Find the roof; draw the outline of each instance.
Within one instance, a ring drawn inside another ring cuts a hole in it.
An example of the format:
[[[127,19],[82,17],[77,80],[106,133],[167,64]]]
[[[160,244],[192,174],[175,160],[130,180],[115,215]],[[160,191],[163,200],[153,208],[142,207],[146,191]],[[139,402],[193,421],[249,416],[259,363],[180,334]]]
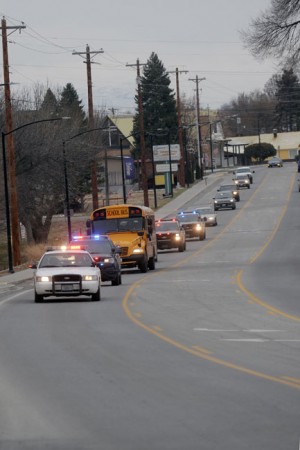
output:
[[[228,146],[239,146],[242,153],[246,145],[258,144],[260,140],[261,143],[268,143],[274,146],[275,149],[283,150],[286,149],[300,149],[300,131],[297,132],[269,133],[251,136],[240,136],[236,137],[228,138]]]
[[[133,145],[134,141],[133,136],[130,136],[131,135],[133,131],[133,116],[116,116],[112,115],[114,116],[108,116],[109,120],[111,121],[114,126],[116,126],[123,136],[125,137],[129,136],[127,139],[130,144]]]

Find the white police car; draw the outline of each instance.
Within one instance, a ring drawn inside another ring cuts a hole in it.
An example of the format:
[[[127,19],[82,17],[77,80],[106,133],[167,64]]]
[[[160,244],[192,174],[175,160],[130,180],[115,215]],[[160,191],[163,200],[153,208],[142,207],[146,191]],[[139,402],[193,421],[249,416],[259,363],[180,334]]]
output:
[[[38,264],[34,264],[29,267],[36,269],[34,275],[34,282],[35,302],[39,303],[43,302],[45,297],[62,297],[91,296],[92,301],[101,301],[100,291],[101,279],[101,273],[99,269],[89,253],[84,250],[69,250],[68,248],[59,250],[49,250],[43,255]]]

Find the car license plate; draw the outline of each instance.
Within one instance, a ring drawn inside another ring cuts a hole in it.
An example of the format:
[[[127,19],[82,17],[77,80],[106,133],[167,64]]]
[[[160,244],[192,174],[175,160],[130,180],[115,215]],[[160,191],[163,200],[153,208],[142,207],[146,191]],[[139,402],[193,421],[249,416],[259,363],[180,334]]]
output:
[[[221,205],[222,207],[226,207],[226,203],[222,203]]]
[[[73,284],[65,284],[67,285],[62,285],[61,288],[62,291],[73,291],[74,289],[74,288]]]

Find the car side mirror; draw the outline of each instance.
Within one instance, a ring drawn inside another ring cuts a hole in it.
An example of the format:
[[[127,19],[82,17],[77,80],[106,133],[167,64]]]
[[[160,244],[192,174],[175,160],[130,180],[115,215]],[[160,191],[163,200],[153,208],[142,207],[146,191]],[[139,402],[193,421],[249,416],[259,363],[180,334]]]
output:
[[[138,236],[142,237],[144,235],[144,231],[139,231],[137,232]]]
[[[28,267],[29,268],[33,269],[37,269],[37,264],[35,263],[31,263],[33,264],[29,264]]]

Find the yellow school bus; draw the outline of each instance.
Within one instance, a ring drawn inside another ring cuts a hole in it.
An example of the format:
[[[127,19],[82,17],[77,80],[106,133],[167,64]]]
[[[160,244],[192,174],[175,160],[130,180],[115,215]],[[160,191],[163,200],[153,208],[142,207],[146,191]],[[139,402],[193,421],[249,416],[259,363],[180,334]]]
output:
[[[92,235],[108,235],[115,245],[121,247],[122,268],[131,268],[138,267],[143,274],[149,270],[154,270],[157,259],[157,249],[154,211],[149,207],[126,204],[119,204],[98,208],[91,213],[90,220],[87,221],[87,234]]]

